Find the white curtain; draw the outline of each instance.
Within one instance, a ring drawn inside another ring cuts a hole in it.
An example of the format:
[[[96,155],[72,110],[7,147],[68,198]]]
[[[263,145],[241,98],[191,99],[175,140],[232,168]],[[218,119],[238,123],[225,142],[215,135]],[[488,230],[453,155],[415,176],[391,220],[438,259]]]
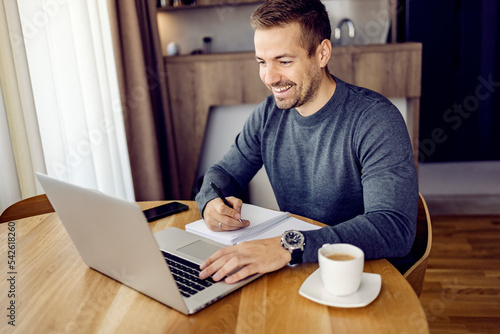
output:
[[[85,1],[73,0],[17,0],[18,11],[17,18],[8,7],[15,7],[15,0],[3,0],[8,21],[17,21],[22,28],[21,32],[13,31],[9,23],[10,45],[24,45],[31,82],[35,114],[28,116],[39,121],[33,131],[38,131],[41,144],[36,150],[43,158],[44,166],[34,165],[33,170],[44,172],[54,177],[133,201],[134,195],[117,81],[108,17],[106,1],[92,0]],[[5,103],[11,142],[17,127],[8,117],[10,113],[18,114],[20,110],[10,110]],[[2,90],[5,101],[8,93],[2,81]],[[35,193],[22,193],[22,197],[31,196]],[[12,143],[14,157],[18,148]],[[16,160],[16,170],[19,174],[19,167]],[[3,68],[0,77],[4,77]]]
[[[19,182],[17,180],[17,174],[12,146],[12,142],[10,137],[2,91],[0,90],[0,176],[0,212],[4,210],[9,205],[21,199],[21,191]]]
[[[0,207],[1,211],[11,204],[23,198],[39,194],[41,190],[35,179],[34,172],[38,171],[45,172],[45,164],[32,91],[25,49],[22,37],[22,31],[16,1],[3,1],[0,5],[0,176]]]

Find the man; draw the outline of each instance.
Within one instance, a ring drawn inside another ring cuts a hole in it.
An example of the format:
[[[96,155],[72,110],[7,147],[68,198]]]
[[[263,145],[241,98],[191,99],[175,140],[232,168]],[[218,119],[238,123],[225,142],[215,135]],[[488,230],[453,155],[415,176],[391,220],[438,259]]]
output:
[[[196,199],[208,227],[215,231],[238,229],[249,224],[240,214],[242,202],[238,196],[262,165],[265,167],[281,210],[308,217],[329,225],[318,230],[302,232],[289,232],[283,237],[252,241],[219,250],[202,264],[200,278],[211,276],[217,281],[223,279],[229,284],[258,272],[263,273],[279,269],[288,264],[317,261],[317,251],[325,243],[351,243],[363,249],[366,258],[398,258],[395,262],[405,262],[415,236],[418,199],[417,179],[409,137],[403,120],[398,110],[380,94],[348,84],[330,75],[327,66],[332,51],[330,22],[324,6],[319,0],[272,0],[266,2],[252,14],[251,21],[253,27],[256,58],[260,67],[260,77],[272,93],[251,115],[228,153],[206,173],[203,185]],[[210,180],[219,185],[232,207],[226,206],[209,185]],[[237,273],[226,276],[237,268],[242,268]]]

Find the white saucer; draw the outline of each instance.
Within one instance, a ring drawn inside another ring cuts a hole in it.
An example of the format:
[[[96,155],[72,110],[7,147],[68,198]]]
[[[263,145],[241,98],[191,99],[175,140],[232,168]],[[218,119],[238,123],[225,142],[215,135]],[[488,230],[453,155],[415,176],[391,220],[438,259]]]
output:
[[[306,298],[318,303],[330,306],[346,308],[352,308],[363,307],[371,303],[378,295],[381,289],[382,280],[380,274],[367,273],[363,273],[359,289],[353,294],[346,296],[334,296],[329,293],[324,286],[320,274],[320,270],[319,268],[307,278],[299,289],[299,294]]]

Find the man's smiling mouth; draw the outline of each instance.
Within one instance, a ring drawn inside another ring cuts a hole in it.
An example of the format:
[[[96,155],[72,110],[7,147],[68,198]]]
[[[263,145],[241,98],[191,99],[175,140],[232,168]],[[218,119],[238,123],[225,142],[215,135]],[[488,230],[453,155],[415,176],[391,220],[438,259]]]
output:
[[[286,91],[292,87],[292,85],[286,85],[288,86],[274,87],[273,86],[273,90],[278,93],[281,93]]]

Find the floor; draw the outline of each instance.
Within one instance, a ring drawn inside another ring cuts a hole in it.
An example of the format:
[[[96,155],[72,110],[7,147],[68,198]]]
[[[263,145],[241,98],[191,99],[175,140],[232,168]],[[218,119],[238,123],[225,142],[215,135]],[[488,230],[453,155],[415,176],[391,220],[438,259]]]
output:
[[[433,242],[420,300],[426,314],[431,334],[465,333],[500,333],[500,216],[437,216],[431,218],[433,225]]]
[[[423,288],[420,299],[427,317],[431,334],[450,333],[500,333],[500,162],[475,162],[473,163],[452,163],[424,164],[419,167],[420,190],[428,204],[433,227],[433,241]]]

